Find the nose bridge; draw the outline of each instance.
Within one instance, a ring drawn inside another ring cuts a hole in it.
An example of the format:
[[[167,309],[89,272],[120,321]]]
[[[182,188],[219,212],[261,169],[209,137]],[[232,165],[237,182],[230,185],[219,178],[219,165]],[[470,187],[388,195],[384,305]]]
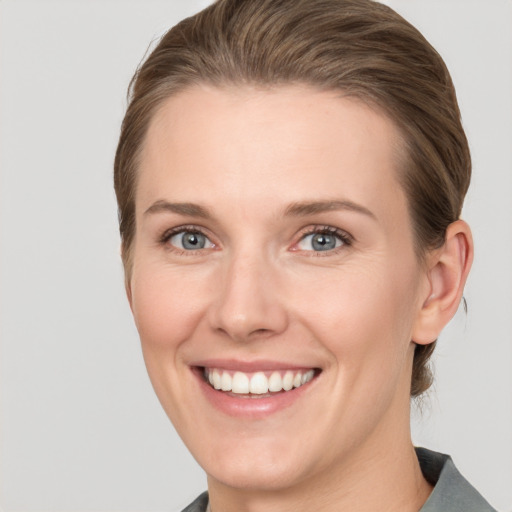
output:
[[[221,331],[238,341],[248,340],[256,335],[269,335],[281,332],[286,328],[287,322],[286,310],[279,299],[278,272],[275,262],[262,251],[254,250],[249,247],[235,251],[226,259],[220,279],[220,286],[218,295],[213,307],[213,326],[216,330]]]

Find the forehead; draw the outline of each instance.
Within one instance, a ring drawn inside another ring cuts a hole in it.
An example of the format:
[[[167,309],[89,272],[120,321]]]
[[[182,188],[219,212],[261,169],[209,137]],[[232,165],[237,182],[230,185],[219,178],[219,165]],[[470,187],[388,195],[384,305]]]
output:
[[[157,111],[150,124],[142,153],[136,206],[143,207],[161,196],[211,203],[217,197],[247,205],[271,199],[302,200],[305,193],[313,198],[336,194],[349,195],[351,201],[369,203],[382,202],[385,190],[391,195],[401,192],[397,179],[401,141],[399,132],[393,122],[381,112],[353,98],[342,97],[339,91],[320,91],[303,86],[284,86],[268,89],[244,87],[214,88],[203,86],[188,89],[168,98]]]

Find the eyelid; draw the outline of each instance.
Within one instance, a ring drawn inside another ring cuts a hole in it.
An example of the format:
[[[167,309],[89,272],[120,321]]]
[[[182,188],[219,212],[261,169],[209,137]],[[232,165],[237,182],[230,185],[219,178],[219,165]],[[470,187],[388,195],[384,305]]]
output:
[[[314,225],[301,230],[297,240],[289,250],[296,252],[310,253],[309,256],[327,256],[336,254],[341,250],[345,249],[353,244],[355,240],[353,236],[346,231],[336,227],[328,225]],[[218,248],[218,244],[213,239],[208,230],[204,227],[192,224],[178,226],[165,230],[159,238],[158,243],[170,251],[190,255]],[[342,246],[325,251],[304,250],[297,248],[297,244],[307,236],[322,233],[337,236],[342,242]],[[174,236],[183,232],[197,233],[206,237],[213,246],[213,247],[194,250],[186,250],[170,245],[169,240]]]
[[[172,252],[183,254],[191,255],[213,249],[217,248],[217,244],[212,240],[212,236],[208,234],[208,230],[200,226],[194,225],[181,225],[165,230],[158,240],[158,244],[165,246],[166,249]],[[169,242],[172,237],[181,233],[195,233],[200,234],[206,237],[213,247],[203,248],[192,250],[187,250],[171,245]]]
[[[330,225],[313,225],[301,231],[297,241],[294,244],[291,249],[294,252],[310,253],[309,256],[329,256],[337,253],[351,246],[355,242],[354,238],[350,233]],[[338,237],[342,242],[341,246],[325,251],[303,250],[298,248],[297,246],[305,237],[315,234],[327,234]]]

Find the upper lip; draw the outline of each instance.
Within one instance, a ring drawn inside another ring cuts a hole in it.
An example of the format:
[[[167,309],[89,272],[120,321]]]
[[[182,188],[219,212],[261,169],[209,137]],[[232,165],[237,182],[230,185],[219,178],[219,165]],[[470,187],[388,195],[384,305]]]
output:
[[[246,361],[230,359],[207,359],[205,360],[195,361],[189,366],[198,367],[213,368],[250,373],[260,371],[289,370],[297,370],[318,368],[314,365],[292,363],[283,361],[267,360],[262,360]]]

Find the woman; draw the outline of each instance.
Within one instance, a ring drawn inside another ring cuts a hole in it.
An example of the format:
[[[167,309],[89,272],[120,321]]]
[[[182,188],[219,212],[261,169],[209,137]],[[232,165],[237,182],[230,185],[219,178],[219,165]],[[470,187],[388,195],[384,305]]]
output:
[[[141,339],[146,366],[158,398],[184,442],[208,475],[208,491],[185,510],[218,512],[259,510],[376,511],[493,510],[457,471],[448,457],[412,447],[409,422],[409,401],[431,385],[428,362],[437,338],[458,308],[474,252],[470,229],[459,217],[470,178],[470,157],[451,80],[442,59],[416,29],[387,7],[368,0],[222,0],[170,30],[136,73],[116,155],[115,176],[127,293]]]

